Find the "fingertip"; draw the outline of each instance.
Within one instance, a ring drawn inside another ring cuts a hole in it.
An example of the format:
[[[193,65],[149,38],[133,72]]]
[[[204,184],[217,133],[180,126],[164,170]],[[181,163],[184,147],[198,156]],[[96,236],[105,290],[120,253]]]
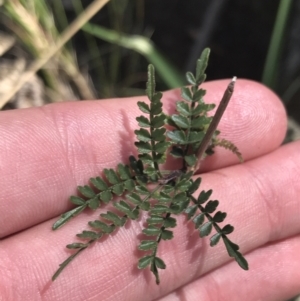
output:
[[[260,150],[259,155],[261,155],[272,151],[280,146],[286,134],[287,126],[287,117],[285,108],[282,101],[280,99],[271,89],[260,83],[254,81],[243,79],[241,79],[236,82],[235,90],[232,101],[232,106],[225,118],[227,124],[231,122],[233,125],[233,131],[232,135],[233,139],[241,140],[240,145],[244,148],[245,156],[248,152],[249,148],[254,152],[256,148]]]
[[[236,145],[246,161],[268,153],[274,150],[280,146],[286,134],[287,126],[287,115],[283,104],[279,97],[271,90],[262,84],[254,81],[238,78],[235,85],[234,93],[226,111],[220,123],[219,128],[221,131],[220,137],[231,141]],[[211,169],[227,166],[231,164],[238,163],[238,159],[228,151],[223,149],[217,148],[213,161],[210,157],[207,163],[203,164]],[[228,84],[229,80],[219,80],[217,81],[209,82],[204,85],[207,90],[206,101],[218,104],[225,89]]]

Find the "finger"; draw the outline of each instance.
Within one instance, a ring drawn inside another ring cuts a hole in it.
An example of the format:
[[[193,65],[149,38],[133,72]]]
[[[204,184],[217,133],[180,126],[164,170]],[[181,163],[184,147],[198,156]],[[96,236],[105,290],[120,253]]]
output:
[[[80,233],[88,220],[93,220],[95,216],[80,215],[68,225],[54,233],[50,231],[50,221],[3,240],[0,244],[0,282],[8,296],[29,296],[43,292],[44,300],[61,300],[65,299],[80,300],[84,299],[91,300],[107,300],[152,300],[168,293],[231,261],[221,243],[213,248],[209,248],[209,240],[199,238],[198,234],[182,215],[177,218],[178,226],[174,231],[174,240],[162,242],[158,254],[167,263],[167,270],[160,271],[161,285],[157,286],[149,271],[140,271],[136,269],[137,260],[145,254],[136,251],[137,236],[141,231],[143,222],[132,222],[101,243],[97,243],[83,253],[67,267],[56,281],[49,286],[45,285],[59,265],[69,254],[60,247],[73,240],[75,228]],[[222,201],[219,209],[228,213],[226,222],[234,225],[236,229],[230,236],[231,240],[239,244],[243,253],[247,252],[271,242],[300,234],[300,210],[299,201],[300,189],[298,185],[300,160],[299,153],[300,141],[283,147],[265,156],[246,163],[226,168],[203,175],[203,189],[214,188],[213,197]],[[236,273],[247,273],[234,264]]]
[[[104,168],[115,168],[119,162],[127,162],[129,155],[136,154],[134,143],[134,130],[137,126],[135,119],[140,113],[136,105],[137,100],[145,100],[145,96],[136,98],[114,99],[97,102],[76,102],[51,105],[40,108],[25,110],[1,112],[0,127],[2,138],[0,142],[1,162],[1,176],[0,204],[1,212],[5,212],[4,218],[0,219],[0,238],[11,234],[53,217],[67,210],[70,205],[67,199],[72,194],[76,194],[76,185],[86,185],[89,178],[99,175]],[[285,114],[282,104],[274,94],[264,87],[256,83],[242,80],[236,86],[236,92],[220,126],[224,137],[234,142],[241,150],[246,160],[253,158],[273,150],[281,143],[285,130]],[[207,170],[209,163],[211,169],[219,168],[237,162],[236,158],[227,151],[218,150],[214,160],[209,159],[203,169]],[[228,81],[217,81],[205,84],[208,90],[207,102],[215,102],[219,101]],[[174,101],[179,99],[179,90],[173,90],[165,93],[164,100],[166,110],[170,112],[174,107]]]
[[[246,272],[241,270],[237,270],[235,263],[231,262],[178,289],[164,297],[156,301],[178,301],[183,300],[196,301],[229,300],[233,301],[237,300],[250,301],[256,300],[275,301],[289,300],[293,297],[300,293],[299,283],[300,281],[300,263],[299,259],[300,247],[300,235],[274,244],[268,244],[246,255],[250,265],[250,270]]]

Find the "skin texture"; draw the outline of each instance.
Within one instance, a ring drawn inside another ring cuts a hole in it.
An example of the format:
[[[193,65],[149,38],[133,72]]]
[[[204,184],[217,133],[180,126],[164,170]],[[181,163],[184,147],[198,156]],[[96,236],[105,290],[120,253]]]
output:
[[[183,215],[178,217],[173,240],[162,242],[158,253],[167,265],[167,270],[160,270],[161,284],[157,287],[153,275],[147,270],[141,271],[136,268],[138,258],[143,255],[137,249],[145,217],[135,222],[130,222],[110,237],[96,243],[73,261],[53,283],[49,280],[59,265],[71,253],[63,247],[69,243],[76,241],[75,234],[87,228],[87,221],[96,219],[104,208],[94,213],[88,211],[82,214],[54,233],[50,228],[60,214],[71,208],[67,198],[72,194],[76,194],[76,185],[85,185],[90,177],[99,175],[104,168],[114,168],[120,162],[126,163],[130,154],[136,155],[134,130],[138,127],[134,117],[141,115],[135,103],[146,99],[142,97],[84,102],[72,102],[48,105],[40,108],[0,112],[0,165],[1,169],[0,210],[0,300],[50,301],[71,300],[129,300],[200,300],[204,301],[245,300],[281,301],[300,293],[300,202],[300,168],[299,141],[280,147],[286,131],[286,114],[278,97],[262,85],[246,80],[237,80],[233,97],[220,123],[221,136],[235,143],[243,155],[246,162],[240,165],[234,155],[223,149],[217,149],[215,155],[204,161],[199,172],[202,178],[201,190],[213,188],[213,198],[220,201],[219,209],[228,213],[225,222],[235,225],[235,231],[228,237],[239,245],[249,263],[250,271],[244,271],[228,257],[222,242],[212,249],[207,239],[201,239]],[[229,80],[205,83],[207,103],[218,103]],[[165,110],[170,113],[174,110],[174,101],[180,99],[179,89],[165,92],[163,99]],[[169,162],[167,168],[171,168],[174,163]]]

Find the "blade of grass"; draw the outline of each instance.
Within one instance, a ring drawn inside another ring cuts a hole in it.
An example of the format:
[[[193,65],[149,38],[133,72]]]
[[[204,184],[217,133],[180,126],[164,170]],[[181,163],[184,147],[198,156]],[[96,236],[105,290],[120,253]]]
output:
[[[101,39],[113,44],[116,44],[125,48],[134,50],[144,56],[149,62],[155,66],[157,72],[164,81],[168,86],[170,88],[174,88],[185,85],[184,79],[182,75],[178,72],[176,68],[170,64],[164,56],[157,50],[152,42],[148,39],[142,36],[132,35],[120,34],[113,30],[108,29],[97,25],[87,24],[81,29]]]
[[[89,34],[85,33],[85,37],[89,54],[89,59],[94,61],[92,65],[97,75],[98,80],[101,81],[101,96],[105,98],[111,97],[110,92],[110,88],[107,80],[106,73],[104,67],[103,61],[100,54],[95,37]],[[80,0],[72,0],[72,4],[75,12],[78,17],[84,10],[84,9]],[[100,96],[100,91],[98,91],[98,92]]]
[[[291,8],[292,0],[281,0],[278,9],[274,27],[267,55],[263,72],[262,81],[264,84],[273,89],[275,89],[276,85],[276,79],[278,71],[278,64],[281,53],[286,25],[288,20],[289,13]]]

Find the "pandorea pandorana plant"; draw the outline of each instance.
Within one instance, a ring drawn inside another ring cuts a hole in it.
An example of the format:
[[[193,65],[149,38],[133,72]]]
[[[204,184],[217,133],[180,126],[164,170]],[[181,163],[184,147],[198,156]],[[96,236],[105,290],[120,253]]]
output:
[[[216,146],[221,146],[233,151],[242,162],[242,157],[236,146],[228,140],[219,138],[220,132],[216,128],[226,108],[234,89],[235,78],[231,81],[226,90],[219,106],[212,117],[209,113],[216,105],[204,103],[205,90],[199,87],[206,78],[205,71],[208,63],[209,49],[205,49],[197,62],[195,75],[188,71],[186,77],[191,86],[182,88],[181,96],[183,100],[176,102],[176,113],[172,115],[165,114],[162,110],[162,93],[155,91],[155,84],[154,67],[149,64],[146,93],[150,103],[138,102],[139,109],[145,114],[136,118],[140,128],[135,131],[137,138],[136,146],[138,151],[138,158],[130,156],[128,165],[120,163],[116,169],[103,169],[104,177],[90,178],[90,185],[78,186],[78,190],[81,196],[71,196],[70,201],[74,204],[75,208],[63,214],[53,225],[53,230],[58,229],[87,208],[95,210],[104,205],[111,203],[115,210],[101,213],[99,219],[88,222],[90,229],[76,235],[83,242],[77,242],[67,245],[67,249],[74,249],[74,253],[62,263],[51,279],[55,280],[62,271],[77,255],[104,236],[108,236],[119,228],[124,226],[128,220],[135,220],[139,218],[142,212],[146,211],[147,216],[146,225],[142,232],[148,238],[140,242],[138,249],[146,253],[138,262],[138,269],[144,269],[149,267],[156,279],[156,284],[160,283],[158,269],[166,269],[166,264],[158,254],[159,245],[162,240],[173,240],[173,233],[172,229],[176,227],[176,217],[183,212],[193,223],[201,238],[215,232],[210,238],[210,245],[214,246],[222,239],[229,256],[234,258],[241,268],[248,270],[248,263],[239,251],[239,246],[231,241],[227,236],[235,229],[229,224],[221,225],[226,217],[226,213],[218,210],[219,200],[211,200],[212,190],[202,191],[196,197],[194,193],[200,188],[201,178],[193,179],[192,177],[206,155],[212,155]],[[166,162],[167,156],[172,156],[181,162],[181,168],[177,170],[167,171],[162,170],[161,166]]]

